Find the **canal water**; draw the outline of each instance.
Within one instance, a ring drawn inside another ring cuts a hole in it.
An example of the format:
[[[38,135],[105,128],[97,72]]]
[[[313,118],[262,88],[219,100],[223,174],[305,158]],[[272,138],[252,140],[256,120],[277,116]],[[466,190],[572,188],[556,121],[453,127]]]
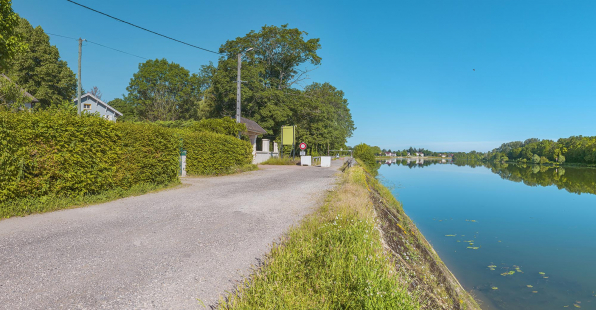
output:
[[[596,194],[596,169],[584,168],[550,168],[538,166],[498,165],[455,163],[448,160],[428,161],[393,161],[380,161],[379,178],[403,204],[403,208],[465,288],[481,301],[483,309],[515,310],[579,308],[596,310]]]

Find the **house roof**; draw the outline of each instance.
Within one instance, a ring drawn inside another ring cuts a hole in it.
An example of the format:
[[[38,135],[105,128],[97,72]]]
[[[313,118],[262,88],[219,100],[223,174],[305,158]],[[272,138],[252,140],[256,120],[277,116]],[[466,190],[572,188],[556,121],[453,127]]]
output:
[[[40,101],[37,99],[29,93],[22,88],[21,89],[27,97],[31,99],[31,103],[37,103]],[[4,78],[18,86],[19,85],[15,83],[9,78],[5,75],[4,74],[0,74],[0,76]]]
[[[241,123],[245,124],[248,132],[251,132],[259,134],[267,134],[267,131],[264,129],[254,121],[243,117],[241,117]]]
[[[123,114],[112,107],[108,104],[104,102],[100,99],[90,93],[86,93],[86,94],[81,95],[81,99],[85,97],[90,97],[101,103],[109,108],[121,116],[123,116]],[[77,102],[78,98],[74,98],[76,99],[73,99],[73,102]]]

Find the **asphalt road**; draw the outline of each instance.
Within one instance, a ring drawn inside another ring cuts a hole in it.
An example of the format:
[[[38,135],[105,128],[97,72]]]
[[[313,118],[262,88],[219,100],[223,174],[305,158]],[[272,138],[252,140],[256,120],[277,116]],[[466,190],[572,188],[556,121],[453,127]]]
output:
[[[258,171],[229,176],[205,178],[186,178],[182,187],[136,197],[132,197],[98,205],[0,221],[0,309],[203,309],[212,305],[256,264],[285,231],[319,204],[325,192],[333,186],[340,161],[334,161],[332,168],[286,166],[264,166]]]

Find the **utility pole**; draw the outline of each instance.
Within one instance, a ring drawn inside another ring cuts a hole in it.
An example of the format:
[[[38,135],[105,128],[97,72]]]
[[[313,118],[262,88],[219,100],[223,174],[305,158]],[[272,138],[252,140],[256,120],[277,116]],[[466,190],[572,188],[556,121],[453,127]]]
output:
[[[82,49],[82,45],[83,39],[79,38],[79,47],[78,68],[78,85],[77,90],[78,96],[77,107],[78,115],[80,116],[82,111],[81,94],[82,90],[81,75],[81,67]]]
[[[241,59],[244,54],[245,53],[249,51],[253,50],[253,48],[248,48],[248,49],[243,52],[242,52],[237,55],[238,59],[237,72],[237,95],[236,116],[236,122],[239,123],[241,122],[241,82],[242,84],[241,77]]]
[[[237,94],[236,113],[236,122],[239,123],[241,122],[241,62],[242,52],[237,55],[238,60],[237,71]]]

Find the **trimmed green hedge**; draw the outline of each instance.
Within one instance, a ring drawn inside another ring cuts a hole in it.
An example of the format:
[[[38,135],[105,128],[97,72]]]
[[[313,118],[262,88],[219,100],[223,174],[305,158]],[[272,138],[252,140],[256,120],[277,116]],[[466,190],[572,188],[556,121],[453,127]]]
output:
[[[250,164],[252,160],[252,146],[250,143],[228,135],[210,132],[193,132],[189,130],[184,130],[181,135],[183,138],[183,146],[187,153],[187,164],[186,169],[188,174],[195,175],[212,175],[229,173],[230,169],[239,166]]]
[[[77,116],[72,114],[53,111],[42,111],[34,113],[22,112],[14,113],[2,111],[0,115],[0,202],[27,197],[79,195],[95,194],[114,188],[129,188],[133,185],[141,183],[163,184],[176,180],[178,169],[178,140],[169,129],[150,125],[130,124],[116,124],[92,115]]]
[[[249,164],[252,159],[252,147],[250,143],[229,135],[210,132],[168,128],[147,123],[114,123],[93,115],[85,114],[80,117],[72,113],[55,111],[21,112],[0,111],[0,209],[3,202],[47,196],[57,197],[93,195],[114,189],[128,189],[139,184],[167,184],[177,180],[179,168],[179,153],[181,146],[187,150],[187,173],[195,175],[209,175],[229,173],[234,168]]]

